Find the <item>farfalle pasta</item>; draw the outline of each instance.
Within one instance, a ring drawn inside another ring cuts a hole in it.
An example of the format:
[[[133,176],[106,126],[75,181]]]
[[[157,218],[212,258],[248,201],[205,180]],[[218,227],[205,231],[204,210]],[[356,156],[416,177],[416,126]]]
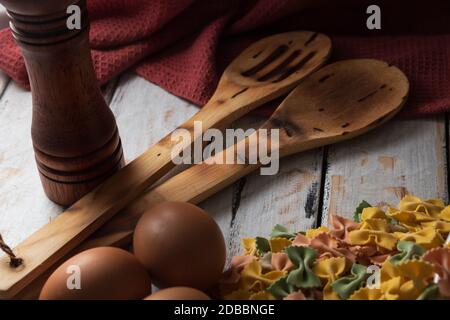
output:
[[[276,225],[268,238],[260,237],[242,239],[244,255],[233,257],[229,270],[225,272],[218,291],[219,298],[238,300],[270,300],[274,299],[293,300],[321,299],[327,300],[405,300],[450,299],[450,245],[444,242],[450,232],[450,206],[445,206],[441,200],[423,200],[417,197],[408,195],[404,197],[396,208],[390,207],[385,211],[364,201],[357,207],[353,215],[354,220],[335,215],[331,216],[329,225],[298,232],[293,232],[282,225]]]
[[[431,227],[427,227],[419,230],[415,232],[409,233],[395,232],[394,235],[400,240],[407,241],[411,241],[423,247],[428,249],[443,245],[444,243],[444,239],[437,230]]]
[[[345,258],[341,257],[334,257],[319,261],[315,264],[314,269],[314,273],[322,280],[323,286],[323,296],[324,300],[340,300],[340,297],[334,289],[333,284],[336,281],[345,273],[346,269],[346,262]]]
[[[433,266],[429,263],[419,260],[410,260],[394,265],[388,260],[383,265],[381,269],[381,288],[380,288],[384,298],[388,300],[406,300],[417,299],[423,291],[431,282],[433,274]]]
[[[413,259],[420,259],[421,256],[425,253],[425,249],[419,245],[413,242],[407,241],[398,241],[397,246],[398,253],[390,257],[389,262],[394,265],[400,263]]]
[[[351,268],[351,274],[340,278],[332,283],[332,287],[341,299],[347,299],[356,291],[363,286],[369,275],[367,272],[367,267],[356,263],[354,263]]]
[[[318,260],[334,257],[344,257],[350,261],[354,263],[356,256],[348,247],[346,243],[339,239],[334,237],[327,233],[318,233],[315,237],[311,239],[307,237],[300,234],[293,240],[292,244],[298,246],[307,246],[316,250],[318,254]]]

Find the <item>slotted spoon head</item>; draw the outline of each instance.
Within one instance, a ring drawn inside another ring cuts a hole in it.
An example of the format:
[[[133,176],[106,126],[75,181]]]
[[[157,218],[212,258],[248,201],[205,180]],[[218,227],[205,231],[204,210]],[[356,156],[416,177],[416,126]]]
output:
[[[385,62],[369,59],[358,59],[338,62],[327,66],[308,77],[285,99],[265,125],[265,128],[280,128],[280,154],[285,155],[302,151],[352,138],[378,126],[391,118],[399,111],[406,101],[409,90],[409,84],[405,75],[396,67]]]
[[[330,55],[332,46],[331,41],[327,36],[319,33],[307,31],[300,31],[280,34],[264,38],[253,44],[241,53],[226,69],[219,84],[218,94],[221,100],[233,99],[242,94],[265,97],[275,92],[279,96],[292,90],[303,78],[321,67],[327,60]],[[233,90],[222,90],[230,89],[230,85]]]

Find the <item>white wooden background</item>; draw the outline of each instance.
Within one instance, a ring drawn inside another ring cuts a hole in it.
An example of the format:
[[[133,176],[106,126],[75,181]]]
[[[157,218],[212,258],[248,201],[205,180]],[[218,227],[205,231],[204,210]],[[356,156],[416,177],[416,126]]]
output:
[[[335,213],[351,217],[355,206],[364,199],[375,205],[396,205],[401,197],[407,193],[426,198],[431,197],[448,200],[447,171],[446,115],[417,120],[395,120],[355,140],[293,156],[282,160],[280,173],[275,176],[260,176],[257,172],[238,182],[201,204],[218,222],[226,238],[229,257],[240,252],[240,237],[267,236],[276,223],[297,231],[327,223],[328,214]],[[35,166],[30,136],[31,116],[31,94],[21,89],[0,71],[0,232],[10,245],[14,246],[60,213],[63,209],[48,201],[42,190]],[[132,74],[125,74],[107,89],[107,100],[116,116],[124,147],[126,158],[129,162],[199,110],[197,107],[170,94],[158,87]],[[0,25],[5,23],[0,14]],[[239,206],[233,205],[239,199]]]
[[[363,199],[377,205],[396,204],[406,192],[422,197],[438,197],[447,200],[446,140],[445,115],[418,120],[395,120],[354,140],[282,159],[279,174],[275,176],[261,176],[256,172],[201,204],[219,223],[227,240],[229,255],[239,253],[239,238],[258,235],[267,236],[275,223],[283,224],[293,230],[304,230],[315,225],[326,224],[328,215],[334,213],[350,217],[356,205]],[[62,209],[48,200],[42,191],[34,160],[30,136],[31,114],[31,94],[20,88],[3,74],[0,74],[0,232],[8,243],[15,245],[60,213]],[[199,110],[197,107],[132,74],[126,74],[109,88],[108,100],[117,120],[123,143],[126,158],[129,162]],[[240,203],[235,213],[233,204],[240,197]]]

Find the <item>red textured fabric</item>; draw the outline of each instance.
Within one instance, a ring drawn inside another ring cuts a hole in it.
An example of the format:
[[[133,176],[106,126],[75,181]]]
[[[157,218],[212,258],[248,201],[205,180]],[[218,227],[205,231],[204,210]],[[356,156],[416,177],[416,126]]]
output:
[[[271,34],[294,30],[316,30],[331,35],[334,47],[333,60],[363,57],[383,59],[400,67],[409,77],[411,84],[411,96],[402,116],[417,116],[442,112],[450,110],[450,1],[442,0],[415,1],[389,0],[372,1],[360,0],[327,1],[323,0],[98,0],[87,0],[91,23],[90,40],[95,69],[100,84],[104,84],[126,70],[134,70],[142,77],[159,85],[174,94],[200,105],[204,104],[213,93],[221,73],[229,62],[242,50],[254,41]],[[28,87],[28,80],[24,62],[9,30],[5,29],[0,32],[0,67],[21,86]],[[373,1],[382,8],[382,31],[370,31],[365,27],[367,18],[366,9]]]

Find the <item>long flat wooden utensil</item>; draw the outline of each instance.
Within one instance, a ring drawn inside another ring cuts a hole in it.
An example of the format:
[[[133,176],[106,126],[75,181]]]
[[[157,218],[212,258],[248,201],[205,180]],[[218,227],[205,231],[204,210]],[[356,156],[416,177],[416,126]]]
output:
[[[398,68],[377,60],[362,59],[344,61],[332,64],[313,74],[304,81],[287,97],[261,129],[280,129],[280,157],[352,138],[376,127],[393,117],[400,109],[406,100],[409,89],[409,84],[404,74]],[[82,250],[99,246],[121,246],[129,243],[136,223],[144,210],[161,201],[183,201],[198,203],[261,166],[257,164],[233,164],[213,165],[201,164],[193,166],[151,190],[116,216],[79,247],[71,255]],[[21,298],[35,298],[47,277],[43,275],[21,293]],[[249,137],[239,143],[248,145],[249,141],[257,141]],[[225,151],[214,156],[218,159],[224,157]],[[233,146],[234,152],[238,148]]]
[[[409,92],[409,83],[405,75],[396,67],[381,61],[370,59],[355,59],[335,63],[327,66],[308,77],[284,100],[271,117],[260,129],[269,129],[280,128],[280,158],[289,155],[352,138],[376,127],[393,117],[401,108],[406,100]],[[198,203],[261,166],[257,164],[228,164],[214,165],[200,164],[187,169],[145,194],[125,209],[106,224],[81,246],[84,249],[98,246],[128,244],[135,226],[143,211],[159,201],[182,201]],[[214,156],[219,159],[224,156],[225,151]],[[248,138],[240,144],[257,140]]]
[[[14,250],[25,261],[21,268],[10,268],[5,257],[0,260],[0,298],[7,298],[13,296],[84,240],[118,212],[140,195],[174,166],[171,155],[172,148],[179,142],[171,140],[170,134],[93,191],[85,196],[63,213],[18,245]],[[310,32],[290,32],[266,38],[252,45],[230,64],[224,73],[212,98],[196,115],[180,127],[189,130],[193,142],[200,137],[194,136],[194,121],[201,121],[204,130],[214,127],[222,128],[257,107],[290,91],[306,76],[324,64],[330,54],[331,44],[329,38],[322,34]]]

